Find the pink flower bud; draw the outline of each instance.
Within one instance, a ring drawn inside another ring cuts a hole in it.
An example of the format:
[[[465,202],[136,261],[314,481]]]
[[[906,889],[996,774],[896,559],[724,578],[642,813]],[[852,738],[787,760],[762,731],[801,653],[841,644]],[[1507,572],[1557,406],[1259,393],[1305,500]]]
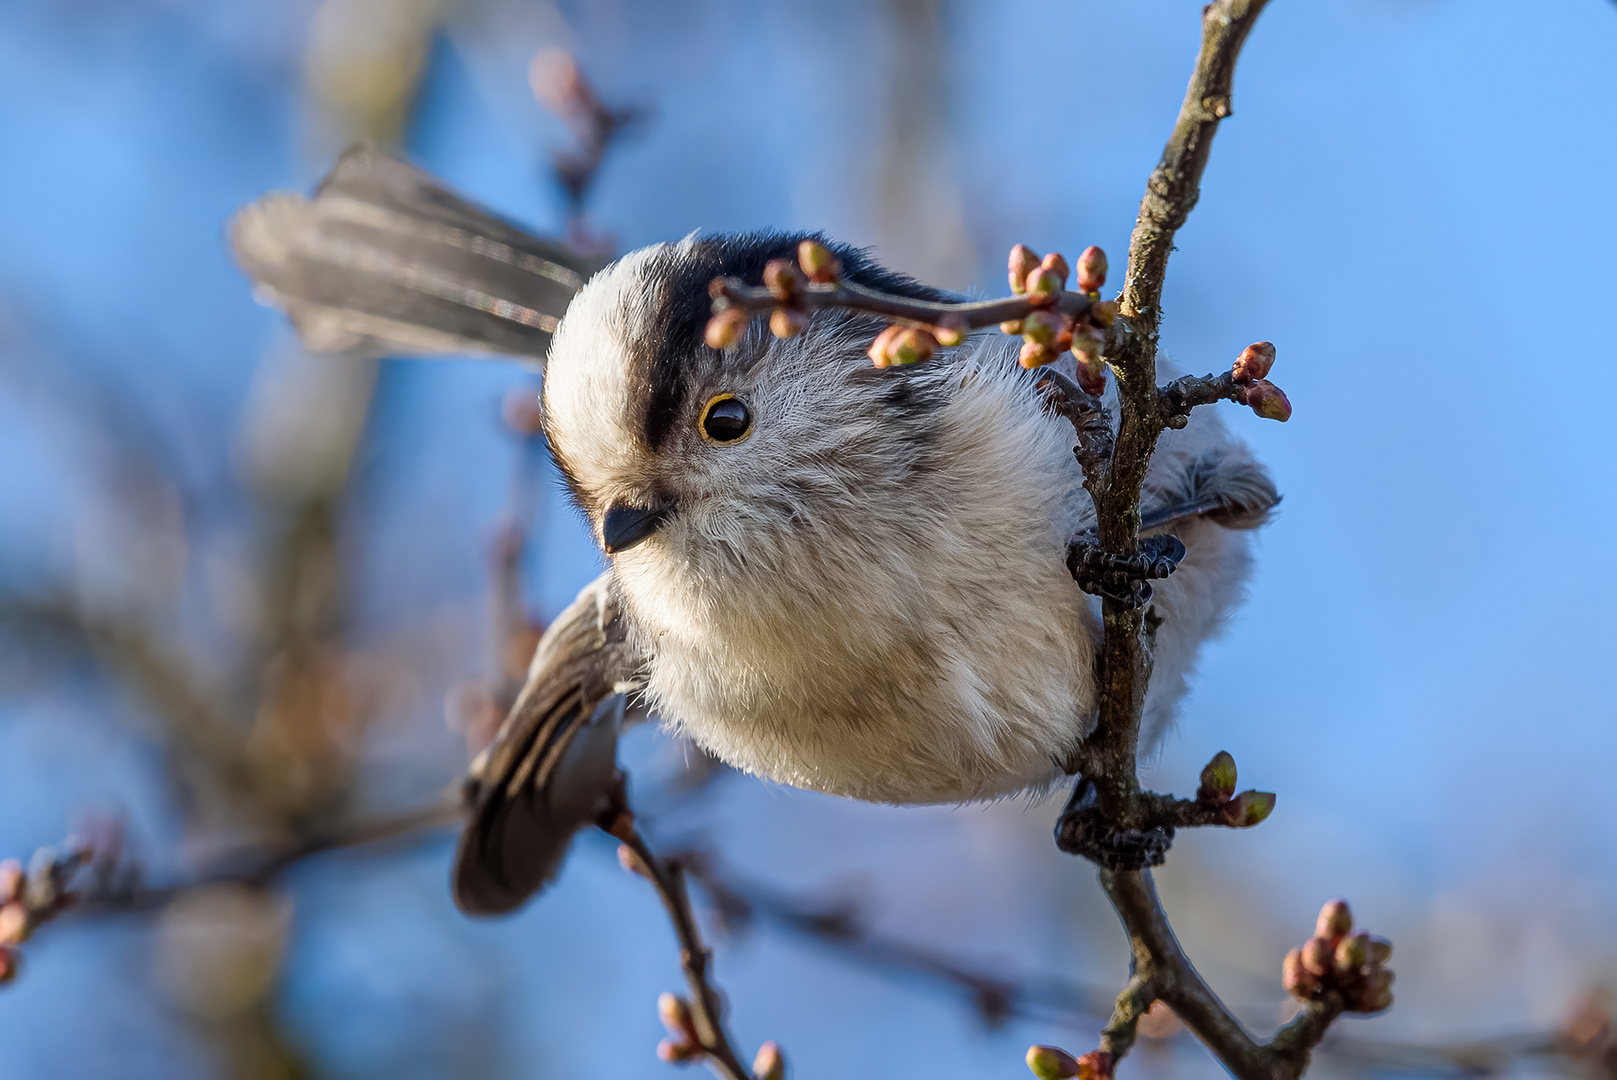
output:
[[[1040,263],[1041,267],[1055,274],[1064,289],[1070,272],[1067,262],[1063,256],[1056,252],[1052,252],[1045,255]]]
[[[938,346],[937,340],[927,331],[914,328],[901,328],[892,341],[887,353],[889,364],[903,366],[924,362],[932,357]]]
[[[882,368],[889,366],[888,353],[894,340],[903,327],[896,325],[890,325],[877,335],[867,350],[867,354],[877,368]]]
[[[696,1041],[696,1034],[693,1019],[688,1002],[673,993],[665,992],[659,995],[657,1006],[659,1018],[672,1037],[685,1041]]]
[[[1063,281],[1051,270],[1040,266],[1031,271],[1026,279],[1025,290],[1028,300],[1038,306],[1043,307],[1053,305],[1063,290]]]
[[[1320,938],[1336,939],[1344,936],[1351,932],[1353,924],[1353,918],[1347,902],[1341,899],[1335,899],[1325,904],[1318,915],[1315,935]]]
[[[628,844],[620,844],[618,851],[618,856],[620,864],[625,870],[643,877],[649,877],[648,869],[643,863],[639,855]]]
[[[1265,378],[1269,373],[1275,361],[1276,352],[1273,343],[1265,341],[1251,344],[1237,357],[1232,366],[1232,373],[1237,382],[1246,383]]]
[[[17,898],[21,891],[24,880],[24,871],[21,862],[13,857],[0,861],[0,903],[8,902]]]
[[[1079,1058],[1079,1080],[1111,1080],[1115,1067],[1114,1054],[1096,1049]]]
[[[1062,328],[1062,317],[1057,311],[1032,311],[1022,322],[1022,335],[1025,341],[1041,345],[1050,345]]]
[[[1030,370],[1053,362],[1058,355],[1047,346],[1033,342],[1025,342],[1019,354],[1019,363],[1026,369]]]
[[[1301,962],[1304,969],[1312,976],[1322,979],[1332,974],[1334,967],[1334,948],[1331,940],[1323,937],[1312,937],[1301,948]]]
[[[1340,980],[1350,980],[1356,977],[1368,962],[1368,935],[1363,932],[1343,937],[1338,943],[1335,951],[1334,962],[1336,977]]]
[[[1077,286],[1080,291],[1087,293],[1094,293],[1104,286],[1107,273],[1107,260],[1103,251],[1098,246],[1092,245],[1084,250],[1079,257],[1077,265]]]
[[[1276,794],[1249,790],[1236,796],[1224,807],[1223,814],[1224,820],[1231,828],[1247,828],[1255,826],[1265,820],[1273,810],[1276,800]]]
[[[775,337],[784,339],[796,336],[807,327],[809,319],[808,312],[795,308],[777,308],[770,314],[770,328]]]
[[[699,1058],[703,1052],[700,1047],[692,1043],[670,1039],[665,1039],[660,1041],[657,1047],[657,1055],[662,1061],[672,1064],[688,1063]]]
[[[801,288],[802,277],[796,266],[788,259],[775,259],[767,262],[763,275],[763,283],[773,296],[780,300],[791,300]]]
[[[1106,300],[1092,302],[1089,313],[1089,320],[1095,325],[1103,328],[1111,326],[1115,320],[1118,313],[1118,302]]]
[[[718,312],[711,317],[706,326],[704,334],[705,343],[711,348],[718,350],[729,349],[745,331],[750,320],[748,313],[739,308],[731,307]]]
[[[1084,335],[1075,335],[1072,350],[1078,362],[1076,372],[1076,381],[1085,392],[1097,397],[1104,393],[1106,384],[1104,362],[1100,356],[1098,343]]]
[[[958,315],[945,315],[933,328],[933,335],[941,345],[948,347],[958,346],[964,342],[971,329],[969,322],[965,317]]]
[[[766,1041],[761,1046],[752,1064],[752,1075],[755,1080],[784,1080],[785,1066],[783,1054],[778,1044],[772,1041]]]
[[[1292,414],[1292,407],[1286,395],[1276,386],[1267,380],[1259,379],[1246,388],[1244,402],[1260,417],[1281,422],[1287,421]]]
[[[1069,1080],[1079,1075],[1080,1067],[1079,1061],[1067,1052],[1056,1047],[1043,1045],[1034,1045],[1027,1050],[1026,1062],[1031,1072],[1040,1080]]]
[[[1322,987],[1318,977],[1308,970],[1303,961],[1302,950],[1294,947],[1288,953],[1283,964],[1283,986],[1290,995],[1300,1000],[1310,1000],[1316,996]]]
[[[1197,801],[1205,804],[1221,805],[1229,801],[1234,795],[1237,781],[1237,773],[1236,764],[1232,756],[1226,751],[1220,751],[1201,772]]]
[[[812,282],[825,284],[834,283],[840,276],[842,268],[839,260],[824,245],[812,240],[804,240],[799,244],[798,251],[799,266]]]
[[[1040,265],[1039,256],[1025,245],[1017,244],[1011,250],[1008,262],[1008,275],[1011,291],[1020,296],[1026,292],[1026,282],[1028,275]]]
[[[20,944],[26,941],[30,935],[30,919],[28,911],[21,903],[13,902],[0,907],[0,946],[11,946]]]

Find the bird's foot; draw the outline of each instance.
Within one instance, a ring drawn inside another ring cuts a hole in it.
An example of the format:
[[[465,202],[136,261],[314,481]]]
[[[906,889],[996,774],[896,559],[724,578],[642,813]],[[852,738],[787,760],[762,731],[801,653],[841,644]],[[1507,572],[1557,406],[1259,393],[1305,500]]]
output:
[[[1067,565],[1074,579],[1085,592],[1111,599],[1131,608],[1137,608],[1149,602],[1152,596],[1150,580],[1166,578],[1176,570],[1187,551],[1179,538],[1169,535],[1158,535],[1140,539],[1138,552],[1128,557],[1104,552],[1093,532],[1086,531],[1073,539],[1068,546]]]
[[[1079,775],[1070,798],[1057,821],[1055,837],[1058,848],[1068,853],[1082,856],[1102,868],[1115,871],[1137,870],[1162,865],[1174,835],[1173,825],[1160,825],[1145,829],[1120,829],[1108,819],[1099,804],[1097,787],[1092,780]]]

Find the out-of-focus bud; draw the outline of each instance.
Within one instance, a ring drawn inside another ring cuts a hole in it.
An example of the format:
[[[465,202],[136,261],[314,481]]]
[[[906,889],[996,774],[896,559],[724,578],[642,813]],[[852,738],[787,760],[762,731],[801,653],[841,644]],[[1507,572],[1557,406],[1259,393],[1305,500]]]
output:
[[[971,328],[965,317],[958,315],[946,315],[933,328],[933,334],[940,345],[948,347],[958,346],[964,342]]]
[[[1245,383],[1265,378],[1269,373],[1275,361],[1276,351],[1272,343],[1264,341],[1251,344],[1237,357],[1232,366],[1232,371],[1235,381]]]
[[[927,331],[914,328],[902,328],[892,341],[887,353],[889,365],[905,366],[923,362],[931,358],[938,346],[937,340]]]
[[[1115,1068],[1115,1059],[1113,1054],[1096,1049],[1079,1058],[1079,1080],[1112,1080]]]
[[[1031,1072],[1041,1080],[1069,1080],[1078,1076],[1080,1067],[1078,1059],[1057,1047],[1042,1045],[1033,1045],[1027,1051],[1026,1062]]]
[[[1118,312],[1118,305],[1116,301],[1096,301],[1091,304],[1089,318],[1092,323],[1103,328],[1111,326],[1115,320]]]
[[[1017,244],[1011,250],[1008,262],[1008,276],[1010,287],[1013,293],[1020,295],[1026,293],[1026,284],[1029,274],[1040,265],[1039,256],[1024,244]]]
[[[648,869],[634,849],[626,844],[620,844],[618,851],[618,857],[620,864],[625,870],[643,877],[649,877]]]
[[[793,262],[787,259],[773,259],[766,264],[763,275],[763,283],[774,297],[783,301],[792,299],[802,287],[802,276]]]
[[[0,903],[6,903],[16,899],[20,894],[24,881],[24,874],[22,865],[19,860],[11,858],[0,861]]]
[[[1019,354],[1019,363],[1026,369],[1030,370],[1051,363],[1056,359],[1058,354],[1047,346],[1033,342],[1025,342]]]
[[[1293,948],[1288,953],[1283,964],[1283,986],[1290,995],[1300,1000],[1310,1000],[1317,995],[1321,987],[1319,978],[1305,966],[1303,959],[1303,949]]]
[[[842,269],[840,261],[822,244],[813,240],[804,240],[799,244],[798,251],[799,265],[810,281],[823,284],[834,283],[840,277]]]
[[[1105,390],[1105,366],[1100,354],[1100,344],[1087,334],[1075,334],[1071,349],[1077,361],[1076,380],[1085,392],[1097,397],[1101,396]]]
[[[610,822],[604,827],[604,831],[621,841],[629,841],[635,834],[636,829],[634,814],[626,808],[617,813]]]
[[[1330,975],[1334,969],[1334,948],[1331,940],[1323,937],[1312,937],[1301,948],[1301,962],[1304,968],[1309,974],[1322,979]]]
[[[1334,899],[1323,906],[1318,916],[1315,931],[1316,937],[1334,940],[1350,933],[1353,926],[1353,919],[1351,911],[1346,901],[1341,899]]]
[[[1144,1015],[1140,1017],[1137,1029],[1140,1036],[1148,1039],[1165,1040],[1177,1034],[1184,1026],[1182,1022],[1167,1004],[1159,999],[1153,1003]]]
[[[27,909],[20,903],[12,902],[0,907],[0,946],[11,946],[23,943],[30,936],[30,919]]]
[[[1349,997],[1349,1007],[1351,1011],[1368,1013],[1381,1011],[1391,1006],[1393,998],[1392,987],[1394,976],[1391,971],[1378,969],[1366,976]]]
[[[784,1056],[778,1044],[772,1041],[766,1041],[761,1046],[752,1064],[752,1075],[755,1080],[784,1080],[785,1070]]]
[[[58,854],[54,848],[43,847],[36,850],[29,863],[22,892],[22,901],[32,910],[38,912],[48,911],[55,906],[59,897],[59,892],[55,869]]]
[[[1276,386],[1267,380],[1260,379],[1250,384],[1246,391],[1244,401],[1259,417],[1284,422],[1292,416],[1292,407],[1286,395]]]
[[[1335,971],[1339,979],[1355,978],[1368,962],[1368,935],[1363,932],[1344,937],[1338,942],[1335,953]]]
[[[877,368],[883,368],[890,365],[889,354],[892,345],[897,336],[903,328],[897,325],[890,325],[878,334],[867,350],[867,354]]]
[[[523,384],[514,387],[505,394],[501,406],[501,417],[507,428],[521,437],[531,438],[543,434],[543,414],[539,394],[533,385]]]
[[[1052,252],[1045,255],[1040,262],[1041,267],[1055,274],[1064,289],[1070,273],[1068,264],[1063,256],[1057,252]]]
[[[1234,796],[1237,780],[1237,768],[1233,757],[1226,751],[1219,751],[1201,772],[1197,800],[1205,804],[1220,805],[1230,800]]]
[[[1023,320],[1009,320],[999,324],[1000,332],[1010,335],[1020,335],[1023,331]]]
[[[1267,818],[1273,810],[1276,800],[1276,794],[1249,790],[1236,796],[1224,807],[1223,816],[1228,825],[1235,828],[1247,828],[1259,824]]]
[[[1030,302],[1040,306],[1048,306],[1054,303],[1063,290],[1063,280],[1052,270],[1041,266],[1034,269],[1027,277],[1025,291]]]
[[[1098,246],[1090,245],[1080,255],[1077,264],[1077,285],[1079,290],[1086,293],[1094,293],[1104,286],[1108,268],[1106,256]]]
[[[1022,320],[1022,333],[1024,340],[1041,345],[1051,345],[1062,328],[1062,319],[1059,313],[1051,311],[1035,311]]]
[[[711,317],[705,328],[704,339],[708,347],[718,350],[727,349],[734,345],[745,331],[750,320],[749,314],[740,308],[730,307],[718,312]]]
[[[0,948],[0,984],[11,983],[17,976],[20,969],[20,956],[14,950],[7,948]]]
[[[807,327],[809,319],[808,313],[800,309],[787,307],[774,309],[770,317],[770,328],[775,337],[780,338],[794,337],[799,334]]]
[[[657,1006],[659,1018],[671,1035],[690,1042],[695,1039],[694,1023],[688,1002],[677,995],[669,992],[665,992],[659,995]]]
[[[1392,955],[1393,944],[1387,938],[1370,935],[1367,940],[1367,963],[1373,966],[1381,966],[1388,962]]]
[[[659,1059],[667,1063],[673,1064],[688,1063],[698,1058],[702,1053],[701,1049],[693,1043],[669,1039],[659,1041],[656,1052]]]

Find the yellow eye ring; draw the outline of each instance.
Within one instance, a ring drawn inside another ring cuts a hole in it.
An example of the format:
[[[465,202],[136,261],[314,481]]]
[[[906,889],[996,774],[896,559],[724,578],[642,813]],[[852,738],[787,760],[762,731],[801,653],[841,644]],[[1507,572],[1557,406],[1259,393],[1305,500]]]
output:
[[[711,445],[733,445],[745,440],[752,433],[753,421],[748,406],[733,394],[723,393],[711,398],[704,407],[697,426],[702,438]]]

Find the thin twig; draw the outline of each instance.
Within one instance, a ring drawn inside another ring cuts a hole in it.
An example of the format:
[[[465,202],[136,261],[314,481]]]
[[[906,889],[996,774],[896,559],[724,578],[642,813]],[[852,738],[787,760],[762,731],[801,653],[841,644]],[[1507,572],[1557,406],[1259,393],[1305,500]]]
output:
[[[1088,315],[1092,301],[1081,292],[1061,292],[1054,303],[1036,303],[1023,295],[965,303],[921,300],[870,289],[845,280],[830,284],[806,283],[788,299],[791,306],[804,311],[834,308],[882,316],[895,323],[936,331],[946,319],[962,321],[965,328],[976,329],[1022,319],[1036,310],[1057,310],[1079,320]],[[751,287],[734,278],[720,278],[711,285],[713,299],[751,313],[766,312],[783,306],[783,299],[766,287]]]

